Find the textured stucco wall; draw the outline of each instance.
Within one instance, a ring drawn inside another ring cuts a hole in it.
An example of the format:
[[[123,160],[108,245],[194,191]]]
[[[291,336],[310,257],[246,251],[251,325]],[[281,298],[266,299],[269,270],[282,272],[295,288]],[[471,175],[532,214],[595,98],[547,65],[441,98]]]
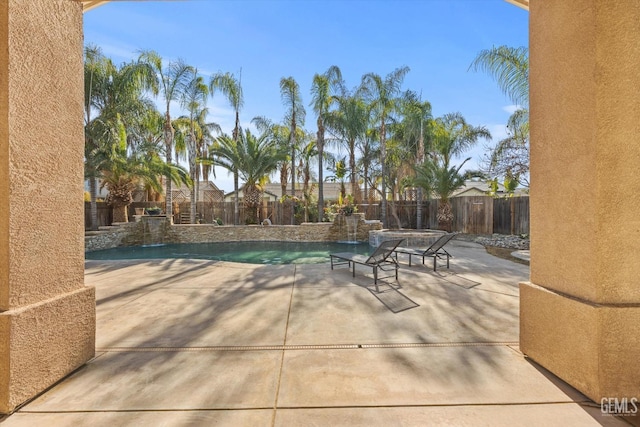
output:
[[[1,141],[2,151],[8,151],[8,188],[3,189],[3,204],[8,200],[9,237],[11,250],[8,269],[11,277],[8,292],[0,300],[0,310],[30,304],[83,286],[83,224],[77,220],[78,214],[83,212],[83,122],[82,23],[81,4],[67,0],[47,1],[10,0],[2,2],[2,8],[9,11],[8,60],[1,63],[8,65],[8,138]]]
[[[91,358],[95,351],[95,296],[93,287],[84,287],[83,234],[82,214],[83,210],[83,134],[82,111],[83,96],[82,29],[82,5],[68,0],[2,0],[0,4],[0,200],[0,346],[0,412],[6,413],[56,382]]]
[[[640,2],[610,2],[590,0],[578,0],[574,2],[554,2],[531,6],[531,174],[531,251],[536,255],[531,261],[531,279],[534,283],[574,296],[601,303],[632,303],[640,301],[640,288],[636,285],[640,272],[640,197],[640,175],[637,168],[640,163],[640,114],[638,70],[640,66]]]
[[[605,397],[636,397],[640,387],[640,372],[637,368],[637,358],[640,353],[640,336],[633,332],[640,319],[640,214],[640,175],[637,168],[640,163],[640,78],[640,2],[613,2],[601,0],[578,0],[570,2],[532,2],[530,9],[530,88],[531,170],[531,283],[520,284],[520,348],[524,353],[595,401]]]

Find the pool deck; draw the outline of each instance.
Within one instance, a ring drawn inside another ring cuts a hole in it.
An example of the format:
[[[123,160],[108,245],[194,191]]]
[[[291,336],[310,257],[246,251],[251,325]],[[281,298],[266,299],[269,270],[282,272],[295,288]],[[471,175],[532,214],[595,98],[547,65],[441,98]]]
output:
[[[602,415],[598,405],[518,352],[518,282],[528,280],[529,267],[488,255],[480,245],[456,240],[447,247],[454,256],[450,268],[432,272],[430,266],[402,264],[397,282],[386,279],[376,295],[370,270],[362,268],[354,279],[345,267],[331,271],[329,264],[267,266],[196,260],[86,261],[86,283],[96,287],[97,303],[96,358],[1,422],[2,427],[27,426],[391,426],[565,426],[630,425],[620,418]]]

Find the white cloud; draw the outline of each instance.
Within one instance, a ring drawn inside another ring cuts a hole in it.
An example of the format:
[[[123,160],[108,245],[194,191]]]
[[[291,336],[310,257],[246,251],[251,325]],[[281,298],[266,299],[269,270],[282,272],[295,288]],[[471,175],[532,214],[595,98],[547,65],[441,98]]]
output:
[[[496,142],[506,138],[508,136],[506,124],[490,124],[486,126],[492,135],[492,139],[493,143],[497,143]]]
[[[502,110],[510,114],[512,114],[516,111],[522,108],[522,106],[516,104],[512,105],[503,106],[502,109]]]

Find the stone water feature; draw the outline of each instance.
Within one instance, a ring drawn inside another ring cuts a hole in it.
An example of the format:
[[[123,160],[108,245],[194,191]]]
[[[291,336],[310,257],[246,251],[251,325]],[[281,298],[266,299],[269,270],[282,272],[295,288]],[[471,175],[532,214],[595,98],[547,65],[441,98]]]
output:
[[[275,225],[221,226],[210,224],[171,224],[168,219],[163,216],[135,215],[136,222],[115,224],[107,227],[100,227],[100,231],[95,233],[87,233],[85,240],[85,250],[89,251],[113,248],[120,246],[128,246],[162,244],[250,241],[287,241],[316,242],[327,241],[331,242],[342,241],[348,241],[369,242],[369,233],[373,230],[378,230],[382,228],[380,221],[376,220],[364,220],[364,214],[351,215],[358,221],[353,228],[348,228],[345,216],[337,216],[334,222],[310,223],[304,223],[300,225]]]
[[[444,231],[436,230],[396,230],[382,229],[380,230],[372,230],[369,234],[369,242],[370,246],[379,246],[381,242],[391,240],[400,239],[404,239],[401,245],[408,247],[418,247],[425,248],[429,246],[445,233]]]
[[[140,217],[140,220],[142,224],[143,232],[142,246],[157,246],[165,244],[164,238],[169,220],[165,215],[145,215]]]

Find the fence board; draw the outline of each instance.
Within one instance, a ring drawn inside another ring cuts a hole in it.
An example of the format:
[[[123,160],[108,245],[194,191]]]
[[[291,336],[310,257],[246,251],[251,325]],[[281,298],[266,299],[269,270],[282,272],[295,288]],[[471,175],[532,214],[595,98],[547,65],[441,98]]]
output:
[[[494,199],[494,209],[493,224],[495,233],[506,234],[529,234],[529,197],[513,197],[511,198],[498,198]],[[513,225],[512,222],[512,209],[513,211]]]
[[[515,234],[529,234],[529,197],[517,197],[509,199],[493,199],[487,196],[459,197],[451,199],[454,216],[453,231],[463,232],[472,234],[511,233],[511,204],[513,204]],[[234,225],[234,202],[202,202],[197,203],[197,213],[204,223],[211,223],[218,218],[226,225]],[[291,211],[290,203],[265,202],[259,212],[260,221],[268,217],[273,224],[290,225]],[[397,201],[395,206],[402,228],[416,228],[416,217],[417,205],[415,201]],[[428,200],[423,203],[423,229],[438,229],[437,216],[438,200]],[[103,202],[98,202],[98,216],[99,226],[111,225],[112,220],[112,209]],[[358,212],[365,213],[367,220],[379,219],[380,204],[361,204],[356,206]],[[164,202],[133,202],[129,207],[128,213],[131,221],[137,209],[158,206],[164,208]],[[174,204],[174,223],[180,224],[180,212],[189,213],[189,202]],[[85,229],[90,229],[90,203],[85,201]],[[391,213],[391,207],[388,203],[388,213],[389,225],[393,227],[397,225]],[[245,212],[244,206],[240,202],[240,224],[244,224]]]

